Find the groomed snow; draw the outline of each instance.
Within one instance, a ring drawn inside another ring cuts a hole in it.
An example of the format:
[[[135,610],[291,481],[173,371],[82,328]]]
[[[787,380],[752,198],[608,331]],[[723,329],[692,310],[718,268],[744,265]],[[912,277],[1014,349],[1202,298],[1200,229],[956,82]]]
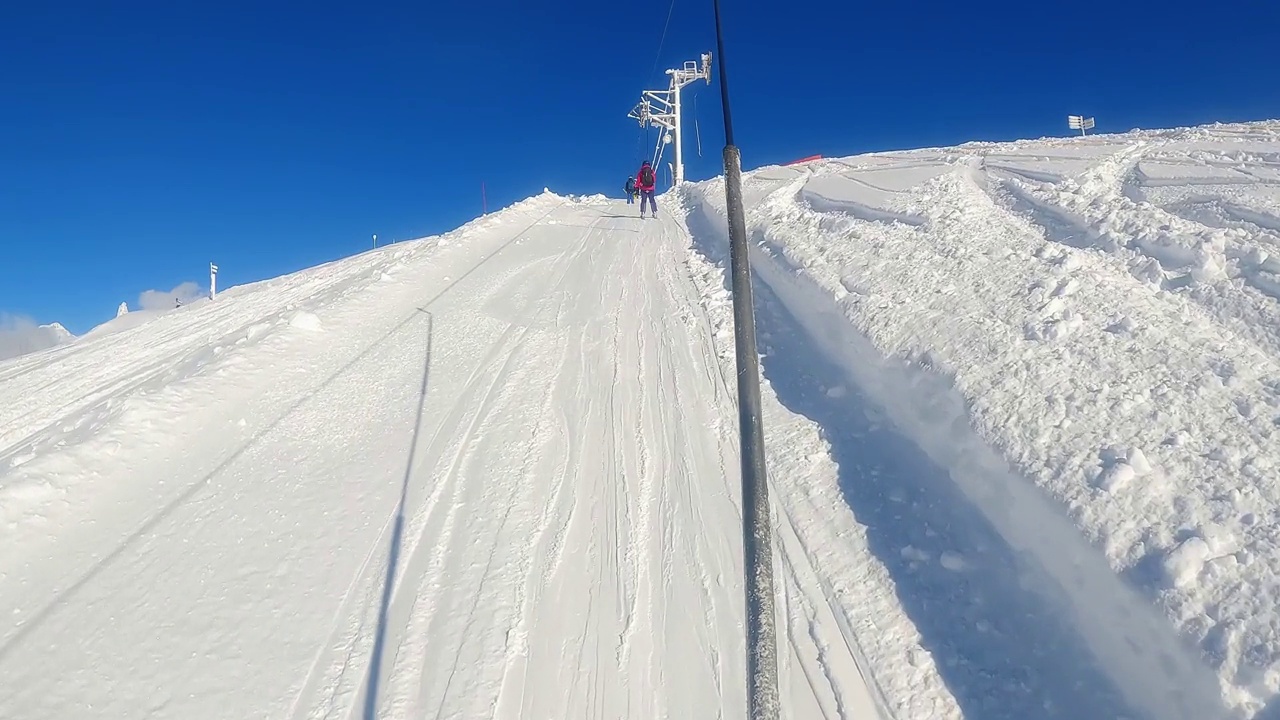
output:
[[[691,240],[676,216],[641,223],[620,201],[544,194],[437,238],[396,245],[157,314],[129,313],[55,354],[0,364],[0,688],[0,717],[354,718],[743,717],[745,678],[734,394],[725,362],[729,330],[717,269],[691,252]],[[790,717],[958,718],[958,711],[836,488],[834,464],[812,424],[771,404],[771,457],[778,469],[779,586],[785,635],[779,672]]]

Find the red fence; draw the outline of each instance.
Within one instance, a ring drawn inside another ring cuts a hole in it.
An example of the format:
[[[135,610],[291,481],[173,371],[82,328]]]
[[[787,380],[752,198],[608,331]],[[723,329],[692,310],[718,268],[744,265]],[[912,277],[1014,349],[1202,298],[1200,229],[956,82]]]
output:
[[[823,159],[821,154],[817,154],[810,156],[806,157],[783,164],[786,165],[794,165],[801,164]]]

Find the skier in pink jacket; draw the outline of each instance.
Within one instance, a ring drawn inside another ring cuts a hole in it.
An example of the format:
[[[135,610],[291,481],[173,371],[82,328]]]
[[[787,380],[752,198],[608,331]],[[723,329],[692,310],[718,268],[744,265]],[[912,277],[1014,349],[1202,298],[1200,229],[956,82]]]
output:
[[[656,185],[656,177],[649,161],[644,161],[637,175],[636,187],[640,194],[640,217],[644,218],[645,203],[647,198],[654,218],[657,214],[656,200],[654,196]]]

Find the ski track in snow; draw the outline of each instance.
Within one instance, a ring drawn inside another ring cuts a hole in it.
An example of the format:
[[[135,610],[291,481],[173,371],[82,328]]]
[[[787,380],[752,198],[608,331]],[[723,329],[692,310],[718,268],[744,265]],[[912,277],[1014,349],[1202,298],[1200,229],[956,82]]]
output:
[[[64,345],[0,363],[0,681],[0,717],[278,717],[312,719],[745,717],[736,392],[721,179],[663,196],[663,218],[640,221],[621,201],[542,194],[438,237],[387,247],[162,312],[126,315]],[[780,686],[787,717],[897,720],[1058,718],[1280,718],[1280,540],[1275,441],[1280,395],[1280,125],[1261,123],[878,154],[748,172],[744,185],[755,275],[778,600]]]
[[[369,253],[298,276],[228,290],[216,300],[113,331],[107,328],[40,363],[5,364],[5,393],[58,386],[55,402],[10,408],[0,428],[35,457],[0,474],[0,488],[48,487],[50,494],[6,494],[0,596],[0,682],[15,691],[0,699],[0,716],[19,718],[75,715],[215,717],[261,715],[301,718],[514,717],[741,717],[745,714],[739,511],[733,397],[688,258],[689,237],[678,220],[645,221],[610,214],[616,204],[538,197],[440,238]],[[833,612],[816,565],[803,554],[779,583],[803,605],[804,623],[783,654],[788,706],[807,717],[864,717],[876,707]],[[79,422],[85,431],[53,440],[58,428]]]

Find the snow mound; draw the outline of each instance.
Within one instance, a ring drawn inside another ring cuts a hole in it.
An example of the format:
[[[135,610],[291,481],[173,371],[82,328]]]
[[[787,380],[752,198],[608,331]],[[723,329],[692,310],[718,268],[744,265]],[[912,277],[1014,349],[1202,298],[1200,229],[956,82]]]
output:
[[[1280,597],[1280,381],[1280,192],[1280,121],[989,144],[829,159],[798,170],[772,167],[744,175],[747,220],[765,289],[796,296],[802,317],[830,314],[888,362],[926,357],[964,402],[956,433],[974,432],[1082,538],[1090,539],[1100,560],[1209,662],[1230,717],[1248,717],[1280,706],[1280,608],[1264,598]],[[695,237],[714,244],[723,222],[722,179],[688,185],[681,193]],[[1134,706],[1167,718],[1157,678],[1146,691],[1117,676]],[[975,494],[976,507],[999,528],[1008,500]],[[1078,626],[1096,653],[1121,626],[1095,634],[1096,621]],[[835,362],[856,368],[868,363],[846,346],[829,348]],[[1204,688],[1190,662],[1176,685]],[[1005,542],[1021,547],[1035,537],[1018,538],[1012,525],[1002,531]],[[1099,597],[1078,596],[1079,610],[1092,614]],[[787,289],[795,281],[812,288],[807,294]],[[830,322],[818,335],[840,337]]]

